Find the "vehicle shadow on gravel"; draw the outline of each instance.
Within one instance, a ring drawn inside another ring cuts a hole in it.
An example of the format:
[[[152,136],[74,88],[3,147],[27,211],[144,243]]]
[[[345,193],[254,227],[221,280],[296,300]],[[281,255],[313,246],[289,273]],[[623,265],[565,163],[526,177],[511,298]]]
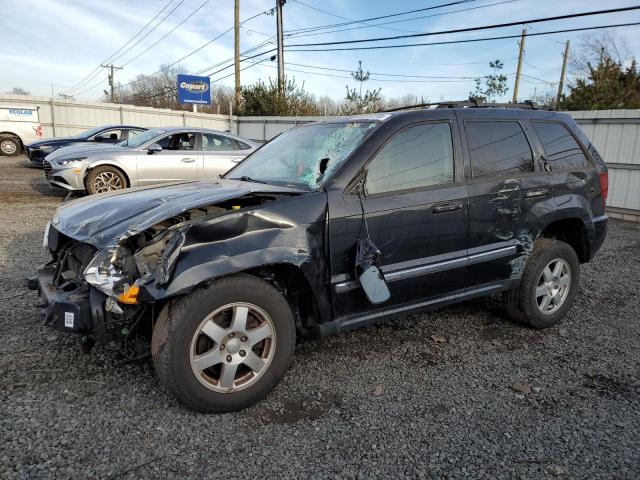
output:
[[[36,178],[32,178],[29,183],[33,191],[42,196],[63,199],[67,196],[68,192],[60,188],[56,188],[52,186],[47,182],[45,180]]]

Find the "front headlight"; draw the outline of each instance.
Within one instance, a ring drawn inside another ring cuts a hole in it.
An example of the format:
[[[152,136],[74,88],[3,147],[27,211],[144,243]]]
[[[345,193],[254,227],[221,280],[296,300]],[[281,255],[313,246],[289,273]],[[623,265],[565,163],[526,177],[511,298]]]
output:
[[[110,296],[116,296],[123,292],[126,288],[134,282],[133,276],[135,268],[132,257],[126,248],[119,246],[114,249],[98,252],[91,261],[84,271],[84,276],[87,282],[106,294]]]
[[[49,145],[39,145],[41,146],[36,146],[31,148],[32,150],[45,151],[50,151],[54,149],[56,147]]]
[[[54,161],[59,165],[70,165],[72,164],[86,159],[88,157],[75,157],[77,158],[57,159]]]

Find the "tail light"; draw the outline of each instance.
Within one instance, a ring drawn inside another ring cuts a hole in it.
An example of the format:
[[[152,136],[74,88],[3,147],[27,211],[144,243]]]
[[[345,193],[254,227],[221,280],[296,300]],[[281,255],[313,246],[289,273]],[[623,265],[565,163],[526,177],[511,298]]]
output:
[[[608,171],[604,171],[599,173],[599,181],[600,185],[603,204],[606,208],[606,204],[608,193]]]

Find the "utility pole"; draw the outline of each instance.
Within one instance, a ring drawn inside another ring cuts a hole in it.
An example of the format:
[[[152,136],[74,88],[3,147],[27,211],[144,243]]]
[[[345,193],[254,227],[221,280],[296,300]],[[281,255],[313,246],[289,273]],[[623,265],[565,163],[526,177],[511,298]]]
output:
[[[522,33],[519,48],[519,55],[514,87],[512,103],[516,104],[518,100],[518,93],[523,61],[525,48],[526,30],[527,29],[523,29]]]
[[[283,39],[283,30],[282,7],[286,2],[286,0],[276,0],[276,9],[277,31],[277,49],[278,71],[278,84],[279,94],[283,96],[284,90],[284,84],[285,76],[284,72]]]
[[[563,90],[569,54],[570,47],[570,43],[568,40],[566,43],[563,59],[563,62],[558,90],[556,102],[556,110],[559,110],[560,106],[561,97]]]
[[[237,107],[239,107],[241,98],[240,81],[240,12],[240,0],[235,0],[234,19],[235,38],[234,45],[235,67],[235,103]]]
[[[100,65],[104,68],[106,68],[110,70],[110,72],[108,76],[108,81],[110,88],[110,95],[111,103],[115,103],[115,91],[114,89],[115,85],[114,70],[120,70],[124,67],[116,67],[112,64],[108,65]]]

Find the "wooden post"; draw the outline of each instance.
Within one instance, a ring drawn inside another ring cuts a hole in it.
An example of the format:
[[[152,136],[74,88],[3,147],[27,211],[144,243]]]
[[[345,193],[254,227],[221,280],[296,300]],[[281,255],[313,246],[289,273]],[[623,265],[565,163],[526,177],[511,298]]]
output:
[[[563,58],[563,62],[560,79],[557,96],[556,103],[556,110],[560,110],[560,105],[561,97],[563,90],[566,73],[566,69],[568,61],[570,45],[570,41],[567,41],[566,44]]]
[[[516,74],[512,101],[514,104],[518,102],[518,93],[523,61],[525,44],[526,33],[526,29],[523,29],[520,42],[519,55]]]

